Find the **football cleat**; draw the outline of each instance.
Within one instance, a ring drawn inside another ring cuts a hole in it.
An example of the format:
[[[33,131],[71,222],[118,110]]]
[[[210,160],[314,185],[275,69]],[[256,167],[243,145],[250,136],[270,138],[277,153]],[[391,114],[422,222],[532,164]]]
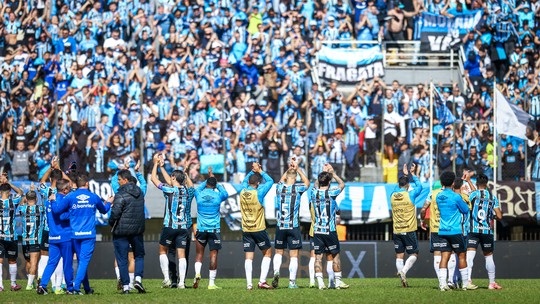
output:
[[[201,280],[201,276],[200,275],[196,275],[195,280],[194,278],[193,288],[196,289],[198,288],[200,280]]]
[[[171,287],[171,283],[170,279],[165,279],[167,280],[163,280],[161,287],[162,288],[169,288]]]
[[[37,294],[40,295],[47,295],[48,293],[47,289],[41,286],[38,286],[37,289]]]
[[[339,282],[339,284],[337,284],[335,288],[338,289],[348,289],[349,287],[349,285],[343,282]]]
[[[502,289],[502,286],[501,286],[495,282],[491,283],[490,283],[488,287],[488,289],[493,290],[497,290]]]
[[[279,284],[279,272],[278,272],[274,274],[274,277],[272,283],[272,287],[274,288],[278,288]]]
[[[258,284],[258,288],[261,289],[273,289],[273,287],[267,284],[269,283],[266,282],[259,282]]]
[[[406,278],[406,274],[402,271],[398,272],[397,274],[400,279],[402,283],[402,286],[405,288],[409,287],[408,286],[407,280]]]
[[[215,285],[209,285],[208,288],[210,290],[217,290],[222,289],[222,288]]]

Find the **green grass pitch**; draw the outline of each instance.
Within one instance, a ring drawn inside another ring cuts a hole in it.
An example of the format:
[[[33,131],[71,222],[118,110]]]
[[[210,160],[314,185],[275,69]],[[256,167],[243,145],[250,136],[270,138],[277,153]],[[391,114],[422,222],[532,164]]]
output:
[[[116,290],[116,280],[91,280],[91,284],[97,294],[80,296],[54,295],[38,296],[35,291],[26,291],[10,292],[8,281],[4,281],[4,286],[9,289],[0,294],[0,303],[139,303],[217,303],[224,304],[247,303],[353,303],[469,303],[537,303],[539,294],[538,289],[540,280],[499,280],[498,283],[503,286],[503,290],[487,290],[487,280],[474,280],[481,287],[477,290],[471,291],[454,291],[442,292],[437,289],[437,280],[408,278],[410,288],[402,288],[399,279],[352,279],[344,280],[350,285],[350,289],[344,290],[320,290],[307,288],[308,281],[304,279],[298,280],[298,285],[304,288],[293,290],[286,289],[288,281],[285,277],[280,282],[282,286],[276,290],[246,290],[245,280],[239,279],[221,279],[217,278],[216,283],[223,290],[206,290],[208,280],[202,279],[199,289],[160,289],[161,280],[145,280],[144,284],[147,290],[147,294],[137,294],[136,291],[128,295],[121,295]],[[192,278],[186,282],[191,283]]]

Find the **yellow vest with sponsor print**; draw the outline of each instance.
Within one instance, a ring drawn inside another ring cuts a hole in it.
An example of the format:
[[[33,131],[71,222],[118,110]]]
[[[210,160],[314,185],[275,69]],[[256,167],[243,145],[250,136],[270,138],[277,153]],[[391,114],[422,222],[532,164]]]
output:
[[[394,192],[391,196],[392,215],[393,223],[393,227],[394,233],[403,233],[415,231],[417,230],[416,207],[411,200],[409,193],[406,191],[402,191],[398,192]]]
[[[429,209],[430,213],[429,218],[429,224],[430,232],[434,233],[438,233],[440,224],[440,214],[436,200],[437,195],[443,190],[441,189],[437,189],[432,192],[431,197],[431,201]]]
[[[242,218],[242,232],[257,232],[262,231],[266,229],[264,213],[264,209],[260,202],[259,202],[257,190],[253,190],[243,189],[240,194],[240,207]]]

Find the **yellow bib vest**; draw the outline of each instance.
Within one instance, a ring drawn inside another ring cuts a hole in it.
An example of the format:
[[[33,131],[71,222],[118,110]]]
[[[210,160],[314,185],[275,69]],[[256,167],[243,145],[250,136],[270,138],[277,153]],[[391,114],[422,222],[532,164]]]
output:
[[[401,192],[396,192],[392,194],[391,199],[392,212],[393,226],[394,233],[403,233],[415,231],[417,230],[416,208],[412,201],[411,201],[409,193],[406,190]]]
[[[240,194],[240,207],[242,218],[242,228],[243,232],[257,232],[262,231],[266,229],[264,213],[264,209],[260,202],[259,202],[257,190],[253,190],[243,189]]]

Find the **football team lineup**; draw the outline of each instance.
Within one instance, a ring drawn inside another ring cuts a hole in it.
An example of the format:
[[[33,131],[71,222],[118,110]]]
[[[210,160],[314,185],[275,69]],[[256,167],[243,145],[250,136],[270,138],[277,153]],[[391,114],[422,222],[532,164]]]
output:
[[[115,270],[117,277],[117,288],[123,295],[132,292],[147,293],[142,281],[144,270],[144,200],[147,184],[137,165],[133,172],[120,169],[113,179],[115,194],[104,202],[88,189],[88,177],[84,172],[68,176],[58,168],[58,161],[54,158],[50,168],[44,176],[38,190],[33,187],[25,193],[9,181],[6,175],[0,176],[0,191],[2,206],[1,262],[8,260],[11,291],[17,291],[23,288],[17,281],[18,238],[21,242],[27,274],[26,290],[36,290],[38,295],[49,294],[49,280],[54,294],[94,294],[87,273],[96,242],[95,212],[110,213],[115,255]],[[302,239],[299,221],[300,198],[305,192],[309,197],[312,222],[310,231],[309,288],[328,289],[347,289],[351,286],[342,280],[340,245],[336,230],[340,211],[336,199],[346,185],[330,165],[326,164],[312,188],[308,177],[292,160],[279,181],[274,180],[255,162],[243,181],[240,193],[243,245],[245,256],[244,266],[247,289],[276,289],[280,286],[298,290],[297,276]],[[430,229],[430,251],[433,255],[433,266],[439,282],[438,289],[442,291],[453,289],[474,290],[480,288],[472,282],[472,269],[479,244],[485,258],[489,290],[503,289],[495,280],[493,220],[502,218],[498,200],[487,188],[488,177],[480,173],[472,183],[470,172],[458,177],[452,172],[443,172],[440,177],[442,188],[432,191],[420,213],[422,220],[418,226],[415,201],[422,189],[413,164],[410,168],[404,166],[398,184],[391,197],[396,272],[404,288],[410,287],[406,275],[418,258],[417,228]],[[155,154],[150,181],[162,191],[165,199],[165,214],[159,244],[159,262],[163,278],[160,288],[199,289],[202,277],[202,265],[205,249],[209,246],[208,280],[207,289],[213,290],[222,289],[216,283],[218,264],[218,254],[221,247],[219,207],[228,195],[209,169],[208,179],[196,187],[184,171],[174,170],[169,174],[164,168],[164,161],[160,154]],[[273,249],[266,228],[263,200],[276,182],[277,224]],[[192,284],[186,277],[188,265],[187,254],[191,241],[192,220],[190,211],[193,198],[197,205],[197,225],[195,235],[196,256],[194,264],[195,276]],[[254,258],[257,247],[262,254],[259,280],[253,285]],[[285,280],[279,276],[285,250],[288,256],[289,279]],[[13,224],[15,215],[23,216],[22,233],[17,233]],[[272,263],[273,271],[266,281]]]

